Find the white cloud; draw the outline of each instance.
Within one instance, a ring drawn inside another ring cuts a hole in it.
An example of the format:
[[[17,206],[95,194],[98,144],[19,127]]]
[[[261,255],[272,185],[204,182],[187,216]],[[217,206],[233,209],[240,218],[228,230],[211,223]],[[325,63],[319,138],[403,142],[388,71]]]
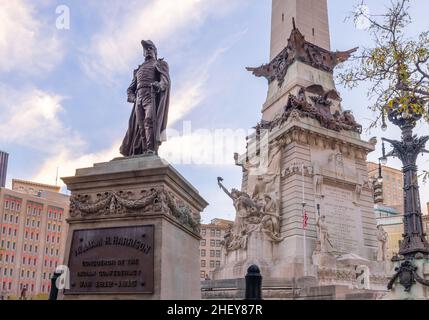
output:
[[[108,83],[112,84],[117,75],[128,71],[133,67],[133,63],[143,52],[139,42],[143,39],[149,39],[156,40],[157,44],[164,43],[171,49],[180,42],[180,38],[186,36],[186,32],[202,23],[208,15],[214,15],[226,10],[232,6],[236,6],[242,1],[214,0],[182,0],[178,1],[164,0],[153,0],[142,6],[142,1],[129,1],[125,4],[116,5],[113,9],[106,5],[97,8],[105,14],[105,25],[102,31],[94,36],[89,47],[83,50],[85,54],[82,60],[83,67],[90,76],[100,76]]]
[[[64,98],[57,95],[48,93],[35,88],[19,90],[4,86],[0,86],[0,108],[2,116],[2,120],[0,123],[0,142],[5,143],[13,143],[27,147],[35,148],[47,153],[51,153],[65,146],[74,148],[80,147],[83,143],[77,134],[63,125],[59,116],[63,110],[61,104]]]
[[[94,163],[106,162],[111,160],[114,158],[119,156],[119,142],[115,142],[112,147],[93,153],[85,154],[78,150],[74,150],[67,147],[63,148],[53,157],[46,160],[31,179],[38,182],[51,184],[55,180],[56,174],[56,169],[58,166],[58,171],[59,177],[75,176],[75,170],[79,168],[92,167]],[[60,185],[64,185],[62,181],[58,181]]]
[[[0,72],[8,72],[17,70],[25,72],[34,73],[40,71],[50,71],[62,58],[62,50],[60,50],[60,42],[56,34],[55,24],[50,26],[41,21],[30,1],[22,0],[0,0]]]

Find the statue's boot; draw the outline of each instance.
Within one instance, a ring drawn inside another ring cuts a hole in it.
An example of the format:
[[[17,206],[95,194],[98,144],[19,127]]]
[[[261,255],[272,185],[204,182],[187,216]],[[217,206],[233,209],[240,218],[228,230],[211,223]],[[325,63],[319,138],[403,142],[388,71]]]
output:
[[[145,129],[146,145],[146,149],[145,147],[146,152],[145,153],[149,155],[153,155],[156,154],[155,149],[154,136],[152,119],[145,119]]]

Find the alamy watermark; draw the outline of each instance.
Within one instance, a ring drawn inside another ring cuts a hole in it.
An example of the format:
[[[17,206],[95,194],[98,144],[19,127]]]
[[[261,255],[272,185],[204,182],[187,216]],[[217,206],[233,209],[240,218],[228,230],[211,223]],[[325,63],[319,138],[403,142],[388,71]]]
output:
[[[55,11],[57,15],[56,22],[56,28],[59,30],[70,30],[70,8],[66,5],[61,5],[57,6]]]

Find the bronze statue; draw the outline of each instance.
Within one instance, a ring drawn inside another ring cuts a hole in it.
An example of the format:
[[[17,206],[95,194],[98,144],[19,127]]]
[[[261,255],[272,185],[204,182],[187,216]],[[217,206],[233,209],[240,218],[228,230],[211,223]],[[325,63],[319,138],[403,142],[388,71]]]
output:
[[[157,49],[153,42],[144,40],[140,43],[143,45],[145,61],[134,72],[132,82],[127,91],[129,102],[134,104],[132,112],[129,121],[129,127],[120,149],[120,153],[125,156],[146,155],[153,155],[158,153],[158,149],[162,142],[166,140],[166,134],[165,132],[167,124],[171,83],[168,64],[162,59],[158,59],[157,54]]]

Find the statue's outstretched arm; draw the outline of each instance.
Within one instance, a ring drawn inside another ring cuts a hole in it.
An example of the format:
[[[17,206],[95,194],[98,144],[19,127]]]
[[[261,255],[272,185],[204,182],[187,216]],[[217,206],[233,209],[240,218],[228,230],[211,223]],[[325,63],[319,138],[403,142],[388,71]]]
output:
[[[220,177],[218,177],[218,183],[219,187],[228,195],[228,198],[229,196],[232,200],[233,198],[230,192],[224,187],[222,183],[223,179]]]

